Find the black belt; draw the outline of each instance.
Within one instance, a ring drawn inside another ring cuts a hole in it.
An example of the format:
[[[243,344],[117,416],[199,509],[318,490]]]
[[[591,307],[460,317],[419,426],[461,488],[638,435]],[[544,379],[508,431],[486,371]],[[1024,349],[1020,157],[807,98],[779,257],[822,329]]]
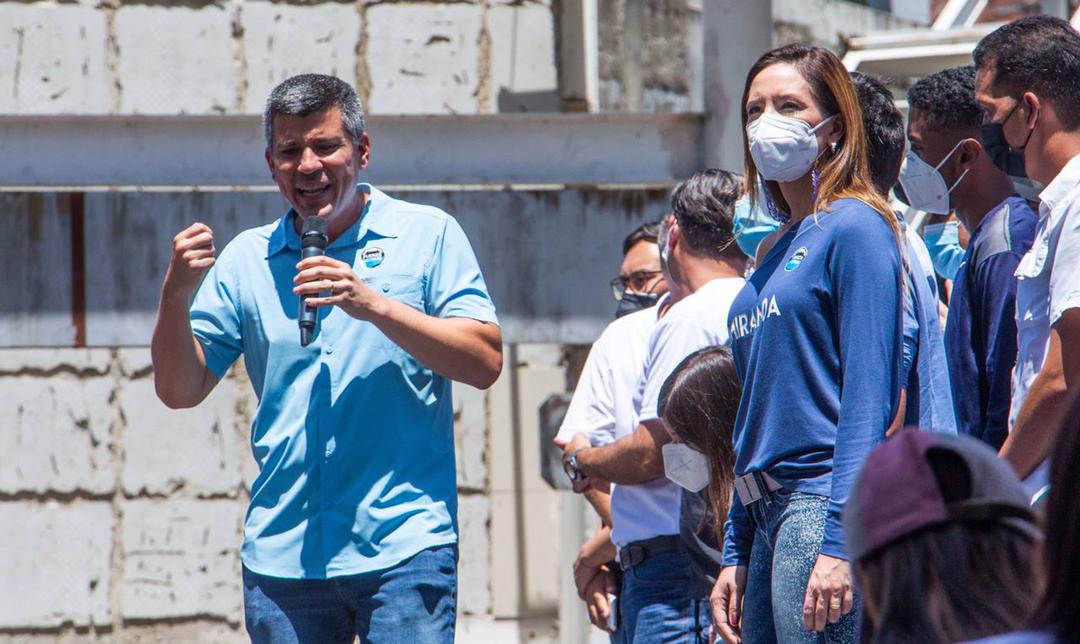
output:
[[[643,562],[652,557],[670,552],[678,551],[681,547],[681,539],[676,535],[663,535],[648,539],[632,542],[619,550],[619,562],[622,570],[626,570]]]

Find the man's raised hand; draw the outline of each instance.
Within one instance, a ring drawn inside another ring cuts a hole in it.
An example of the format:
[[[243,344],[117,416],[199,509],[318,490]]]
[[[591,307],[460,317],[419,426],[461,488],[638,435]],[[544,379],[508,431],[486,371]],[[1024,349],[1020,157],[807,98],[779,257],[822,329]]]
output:
[[[216,251],[214,246],[213,233],[210,227],[202,223],[195,223],[174,236],[172,254],[166,276],[164,289],[166,293],[187,297],[194,292],[207,269],[214,264]]]

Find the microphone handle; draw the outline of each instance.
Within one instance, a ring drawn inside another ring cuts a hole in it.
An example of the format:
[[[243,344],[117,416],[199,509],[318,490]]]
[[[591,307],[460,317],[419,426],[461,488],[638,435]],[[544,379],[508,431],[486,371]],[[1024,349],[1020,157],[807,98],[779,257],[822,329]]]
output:
[[[307,295],[300,297],[299,307],[298,322],[301,336],[300,340],[301,346],[306,346],[312,342],[314,337],[318,312],[316,307],[311,307],[306,304]],[[320,256],[324,255],[324,249],[317,246],[309,246],[302,249],[301,255],[303,259]]]

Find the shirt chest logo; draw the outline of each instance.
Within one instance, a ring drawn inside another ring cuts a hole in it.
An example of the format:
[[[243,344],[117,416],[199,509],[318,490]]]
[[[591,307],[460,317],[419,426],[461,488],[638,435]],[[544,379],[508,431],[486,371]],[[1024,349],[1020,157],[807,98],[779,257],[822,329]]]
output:
[[[788,272],[795,270],[802,262],[806,258],[808,251],[806,247],[801,247],[795,251],[789,259],[788,263],[785,265],[784,270]]]
[[[371,268],[379,266],[383,261],[385,257],[384,251],[378,247],[371,247],[362,251],[361,258],[366,267]]]

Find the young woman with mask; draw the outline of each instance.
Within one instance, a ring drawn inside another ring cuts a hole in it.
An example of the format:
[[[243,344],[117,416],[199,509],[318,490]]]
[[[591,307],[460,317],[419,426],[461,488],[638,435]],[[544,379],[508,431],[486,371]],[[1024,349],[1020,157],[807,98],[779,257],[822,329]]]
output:
[[[680,498],[680,538],[693,564],[693,596],[706,597],[714,586],[720,566],[723,523],[731,503],[734,461],[731,437],[740,397],[741,388],[730,349],[723,346],[712,346],[691,353],[678,364],[664,382],[659,394],[658,410],[674,441],[662,446],[666,476],[683,488]]]
[[[726,642],[857,642],[855,603],[839,513],[853,481],[870,450],[882,440],[896,410],[900,384],[902,287],[898,221],[875,189],[868,171],[864,126],[856,94],[845,68],[833,53],[821,48],[791,45],[766,53],[750,68],[743,95],[747,187],[761,186],[754,198],[764,200],[771,214],[784,222],[767,250],[758,253],[762,261],[732,306],[729,322],[733,354],[744,386],[734,430],[736,493],[725,534],[724,566],[711,598],[717,629]]]

